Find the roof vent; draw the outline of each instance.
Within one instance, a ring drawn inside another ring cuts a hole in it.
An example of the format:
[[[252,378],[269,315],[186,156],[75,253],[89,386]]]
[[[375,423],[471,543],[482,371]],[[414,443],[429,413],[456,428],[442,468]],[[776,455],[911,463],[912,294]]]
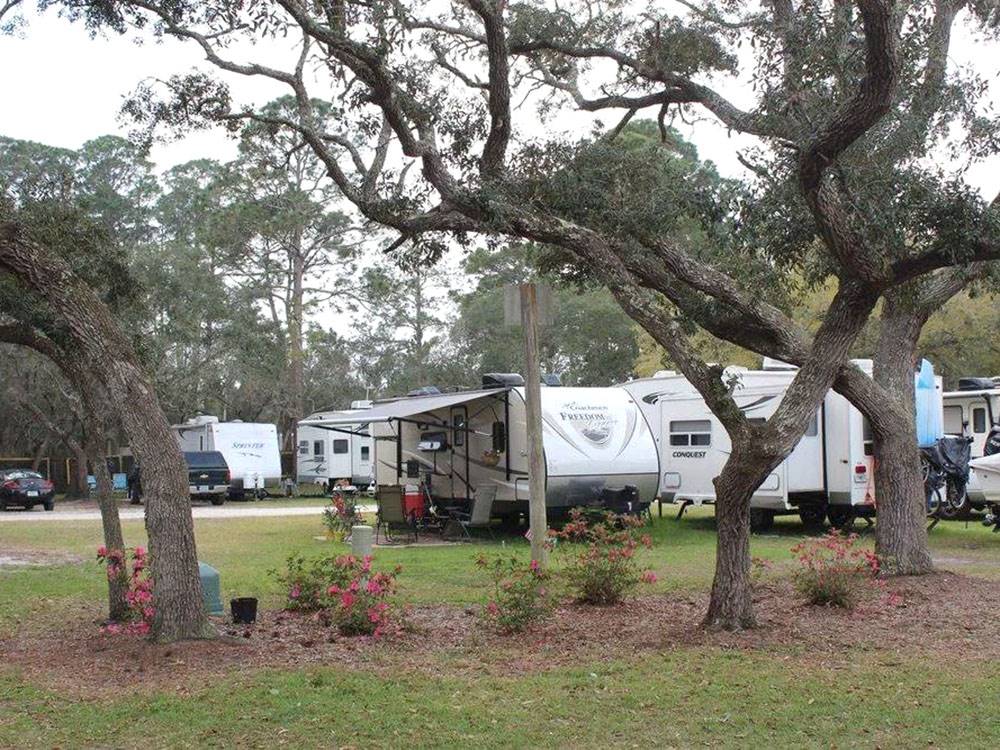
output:
[[[350,409],[367,409],[372,408],[373,402],[370,400],[355,400],[350,403]]]
[[[482,376],[482,388],[512,387],[524,386],[525,382],[523,377],[517,373],[487,373]]]

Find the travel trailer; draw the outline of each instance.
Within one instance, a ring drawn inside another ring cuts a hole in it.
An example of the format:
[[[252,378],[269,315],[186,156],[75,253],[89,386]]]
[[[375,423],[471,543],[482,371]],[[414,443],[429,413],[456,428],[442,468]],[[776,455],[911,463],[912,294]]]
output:
[[[826,516],[837,527],[849,525],[856,517],[871,515],[874,509],[873,444],[866,420],[845,398],[830,390],[791,454],[768,476],[752,499],[751,521],[756,531],[769,528],[777,514],[798,513],[806,524],[820,524]],[[680,503],[683,507],[715,502],[713,479],[721,473],[731,447],[728,435],[695,388],[681,375],[667,370],[650,378],[634,380],[620,385],[634,397],[652,428],[660,457],[658,496],[663,502]],[[767,420],[776,410],[783,395],[795,376],[795,367],[765,357],[761,371],[734,366],[725,369],[724,379],[734,381],[736,403],[751,420]],[[873,365],[870,360],[852,361],[870,376]]]
[[[435,392],[377,402],[363,416],[374,441],[377,485],[419,487],[444,505],[469,502],[479,486],[496,486],[493,516],[513,518],[528,511],[529,491],[524,379],[517,375],[484,376],[483,389],[445,393]],[[656,493],[659,468],[655,441],[638,406],[629,393],[621,388],[570,388],[542,386],[541,395],[547,507],[556,512],[577,506],[600,504],[602,491],[636,487],[640,504],[649,505]],[[348,411],[301,423],[327,430],[347,430],[360,421],[356,412]]]
[[[233,499],[244,499],[247,494],[257,497],[267,496],[267,488],[277,488],[281,479],[280,451],[276,427],[272,424],[242,422],[237,420],[221,423],[217,417],[205,415],[193,418],[171,428],[182,451],[189,452],[217,451],[221,453],[231,473],[229,497]]]
[[[296,479],[299,484],[317,484],[332,488],[337,482],[346,482],[358,487],[367,489],[374,479],[374,447],[366,424],[360,418],[372,405],[371,401],[352,401],[351,409],[339,412],[318,412],[299,422],[297,431],[298,447]],[[326,420],[347,414],[357,415],[351,423],[328,424]]]
[[[1000,418],[1000,378],[965,377],[959,379],[958,390],[944,392],[943,399],[944,430],[946,434],[956,435],[966,434],[972,437],[971,454],[973,458],[984,457],[984,447],[991,428]]]

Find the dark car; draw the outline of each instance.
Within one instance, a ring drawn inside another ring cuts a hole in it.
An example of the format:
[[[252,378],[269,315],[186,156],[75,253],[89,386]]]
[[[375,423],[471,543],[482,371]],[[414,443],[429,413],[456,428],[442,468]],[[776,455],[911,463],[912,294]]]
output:
[[[213,505],[222,505],[225,501],[228,494],[230,483],[230,471],[228,465],[220,452],[216,451],[206,452],[184,452],[184,457],[188,465],[189,485],[189,491],[192,499],[209,499]]]
[[[6,469],[0,471],[0,510],[4,510],[11,505],[18,505],[30,510],[35,505],[42,505],[46,511],[52,511],[54,507],[54,485],[37,472],[25,469]]]

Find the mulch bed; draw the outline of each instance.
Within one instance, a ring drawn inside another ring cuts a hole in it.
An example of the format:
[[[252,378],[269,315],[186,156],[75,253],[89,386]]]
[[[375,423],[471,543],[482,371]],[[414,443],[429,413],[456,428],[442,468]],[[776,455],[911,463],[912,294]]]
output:
[[[80,696],[98,695],[123,688],[192,690],[217,681],[220,676],[246,674],[265,668],[289,669],[323,665],[365,669],[380,674],[515,674],[686,647],[696,647],[790,654],[830,663],[852,659],[861,651],[891,659],[947,655],[952,660],[1000,658],[1000,582],[950,573],[938,573],[920,578],[893,580],[869,594],[854,612],[805,605],[786,580],[761,587],[754,596],[760,627],[736,633],[705,631],[699,624],[707,605],[707,594],[673,594],[640,596],[618,607],[561,606],[550,620],[519,635],[498,636],[483,628],[474,609],[443,605],[416,607],[408,614],[406,631],[393,639],[343,638],[312,616],[264,610],[253,627],[235,626],[219,621],[222,640],[165,645],[150,644],[138,637],[102,635],[93,622],[76,621],[39,636],[0,640],[1,663],[22,672],[34,682]]]

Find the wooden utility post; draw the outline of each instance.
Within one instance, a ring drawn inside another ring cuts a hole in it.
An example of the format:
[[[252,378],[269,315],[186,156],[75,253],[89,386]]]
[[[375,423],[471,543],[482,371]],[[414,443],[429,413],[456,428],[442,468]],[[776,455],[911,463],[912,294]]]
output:
[[[545,476],[542,433],[541,398],[541,378],[538,342],[538,305],[536,284],[523,282],[520,286],[520,309],[523,332],[525,359],[525,383],[528,451],[529,457],[529,525],[531,540],[531,558],[544,567],[547,563],[547,524],[545,494]]]

